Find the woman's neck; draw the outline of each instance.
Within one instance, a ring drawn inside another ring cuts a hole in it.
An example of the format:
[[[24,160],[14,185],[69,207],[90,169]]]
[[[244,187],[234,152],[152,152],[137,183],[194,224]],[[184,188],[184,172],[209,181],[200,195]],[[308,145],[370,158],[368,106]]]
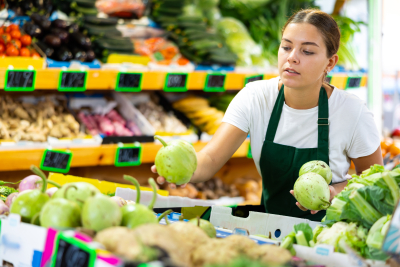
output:
[[[284,87],[285,101],[286,105],[294,109],[310,109],[318,106],[319,97],[320,91],[321,86],[323,86],[327,92],[329,98],[332,93],[333,89],[329,86],[323,85],[321,82],[312,86],[305,88],[298,88],[294,89],[286,86]],[[279,89],[282,85],[281,81],[279,83]]]

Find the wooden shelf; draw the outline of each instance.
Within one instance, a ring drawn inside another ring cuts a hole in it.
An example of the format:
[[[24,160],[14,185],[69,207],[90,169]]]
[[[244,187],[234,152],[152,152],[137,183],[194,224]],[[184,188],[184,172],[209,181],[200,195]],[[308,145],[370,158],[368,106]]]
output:
[[[118,71],[114,70],[88,70],[87,90],[114,90],[117,78]],[[36,90],[56,90],[59,82],[59,77],[61,69],[44,69],[42,70],[36,70]],[[167,72],[153,71],[143,72],[143,77],[142,90],[163,90],[164,85]],[[243,88],[246,77],[257,75],[256,73],[251,74],[237,73],[231,73],[227,72],[225,84],[225,90],[239,90]],[[188,74],[188,90],[203,90],[208,72],[192,72]],[[340,89],[344,89],[346,85],[348,76],[347,74],[338,74],[332,76],[331,84]],[[0,69],[0,89],[4,89],[4,80],[6,69]],[[275,73],[264,73],[264,79],[270,79],[279,75]],[[367,78],[364,74],[362,78],[360,86],[365,86]]]
[[[105,145],[89,147],[77,147],[68,149],[74,154],[71,162],[71,167],[109,166],[114,165],[114,161],[117,145],[111,144],[113,145]],[[0,150],[0,171],[15,171],[28,170],[32,164],[39,166],[44,150],[45,149],[27,149],[23,150]],[[150,143],[142,143],[142,163],[153,163],[156,155],[161,146],[160,144]],[[247,156],[249,141],[245,141],[233,155],[234,158],[246,157]],[[194,144],[195,151],[199,151],[208,143],[204,142],[198,142]]]

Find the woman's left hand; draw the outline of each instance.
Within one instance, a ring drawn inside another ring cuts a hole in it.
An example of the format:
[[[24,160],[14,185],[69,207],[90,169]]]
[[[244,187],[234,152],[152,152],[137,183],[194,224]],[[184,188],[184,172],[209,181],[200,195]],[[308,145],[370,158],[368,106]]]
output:
[[[330,202],[336,194],[336,191],[334,187],[330,185],[329,184],[330,196]],[[299,208],[300,209],[303,211],[306,211],[309,210],[304,207],[298,202],[296,202],[296,204]],[[312,210],[311,213],[311,214],[315,214],[318,213],[318,209],[317,211]],[[294,197],[294,191],[292,190],[290,190],[290,195],[291,193]]]

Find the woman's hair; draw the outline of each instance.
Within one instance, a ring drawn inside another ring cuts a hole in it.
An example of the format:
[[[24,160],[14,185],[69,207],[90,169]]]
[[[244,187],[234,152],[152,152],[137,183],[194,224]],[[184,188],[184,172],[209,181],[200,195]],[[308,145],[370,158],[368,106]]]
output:
[[[327,48],[327,57],[329,58],[338,52],[339,47],[340,43],[340,31],[338,26],[336,22],[333,17],[326,13],[322,11],[315,9],[305,9],[297,12],[290,17],[284,26],[282,30],[282,34],[288,25],[294,23],[308,23],[316,27],[321,33],[323,37],[325,44]]]

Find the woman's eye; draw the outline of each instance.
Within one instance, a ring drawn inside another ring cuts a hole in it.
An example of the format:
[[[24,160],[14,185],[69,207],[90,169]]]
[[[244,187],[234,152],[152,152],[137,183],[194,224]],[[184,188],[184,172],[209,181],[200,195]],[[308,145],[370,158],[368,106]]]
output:
[[[288,47],[282,47],[283,50],[288,51],[291,49]]]
[[[315,54],[313,52],[305,51],[304,52],[306,55],[310,55]]]

